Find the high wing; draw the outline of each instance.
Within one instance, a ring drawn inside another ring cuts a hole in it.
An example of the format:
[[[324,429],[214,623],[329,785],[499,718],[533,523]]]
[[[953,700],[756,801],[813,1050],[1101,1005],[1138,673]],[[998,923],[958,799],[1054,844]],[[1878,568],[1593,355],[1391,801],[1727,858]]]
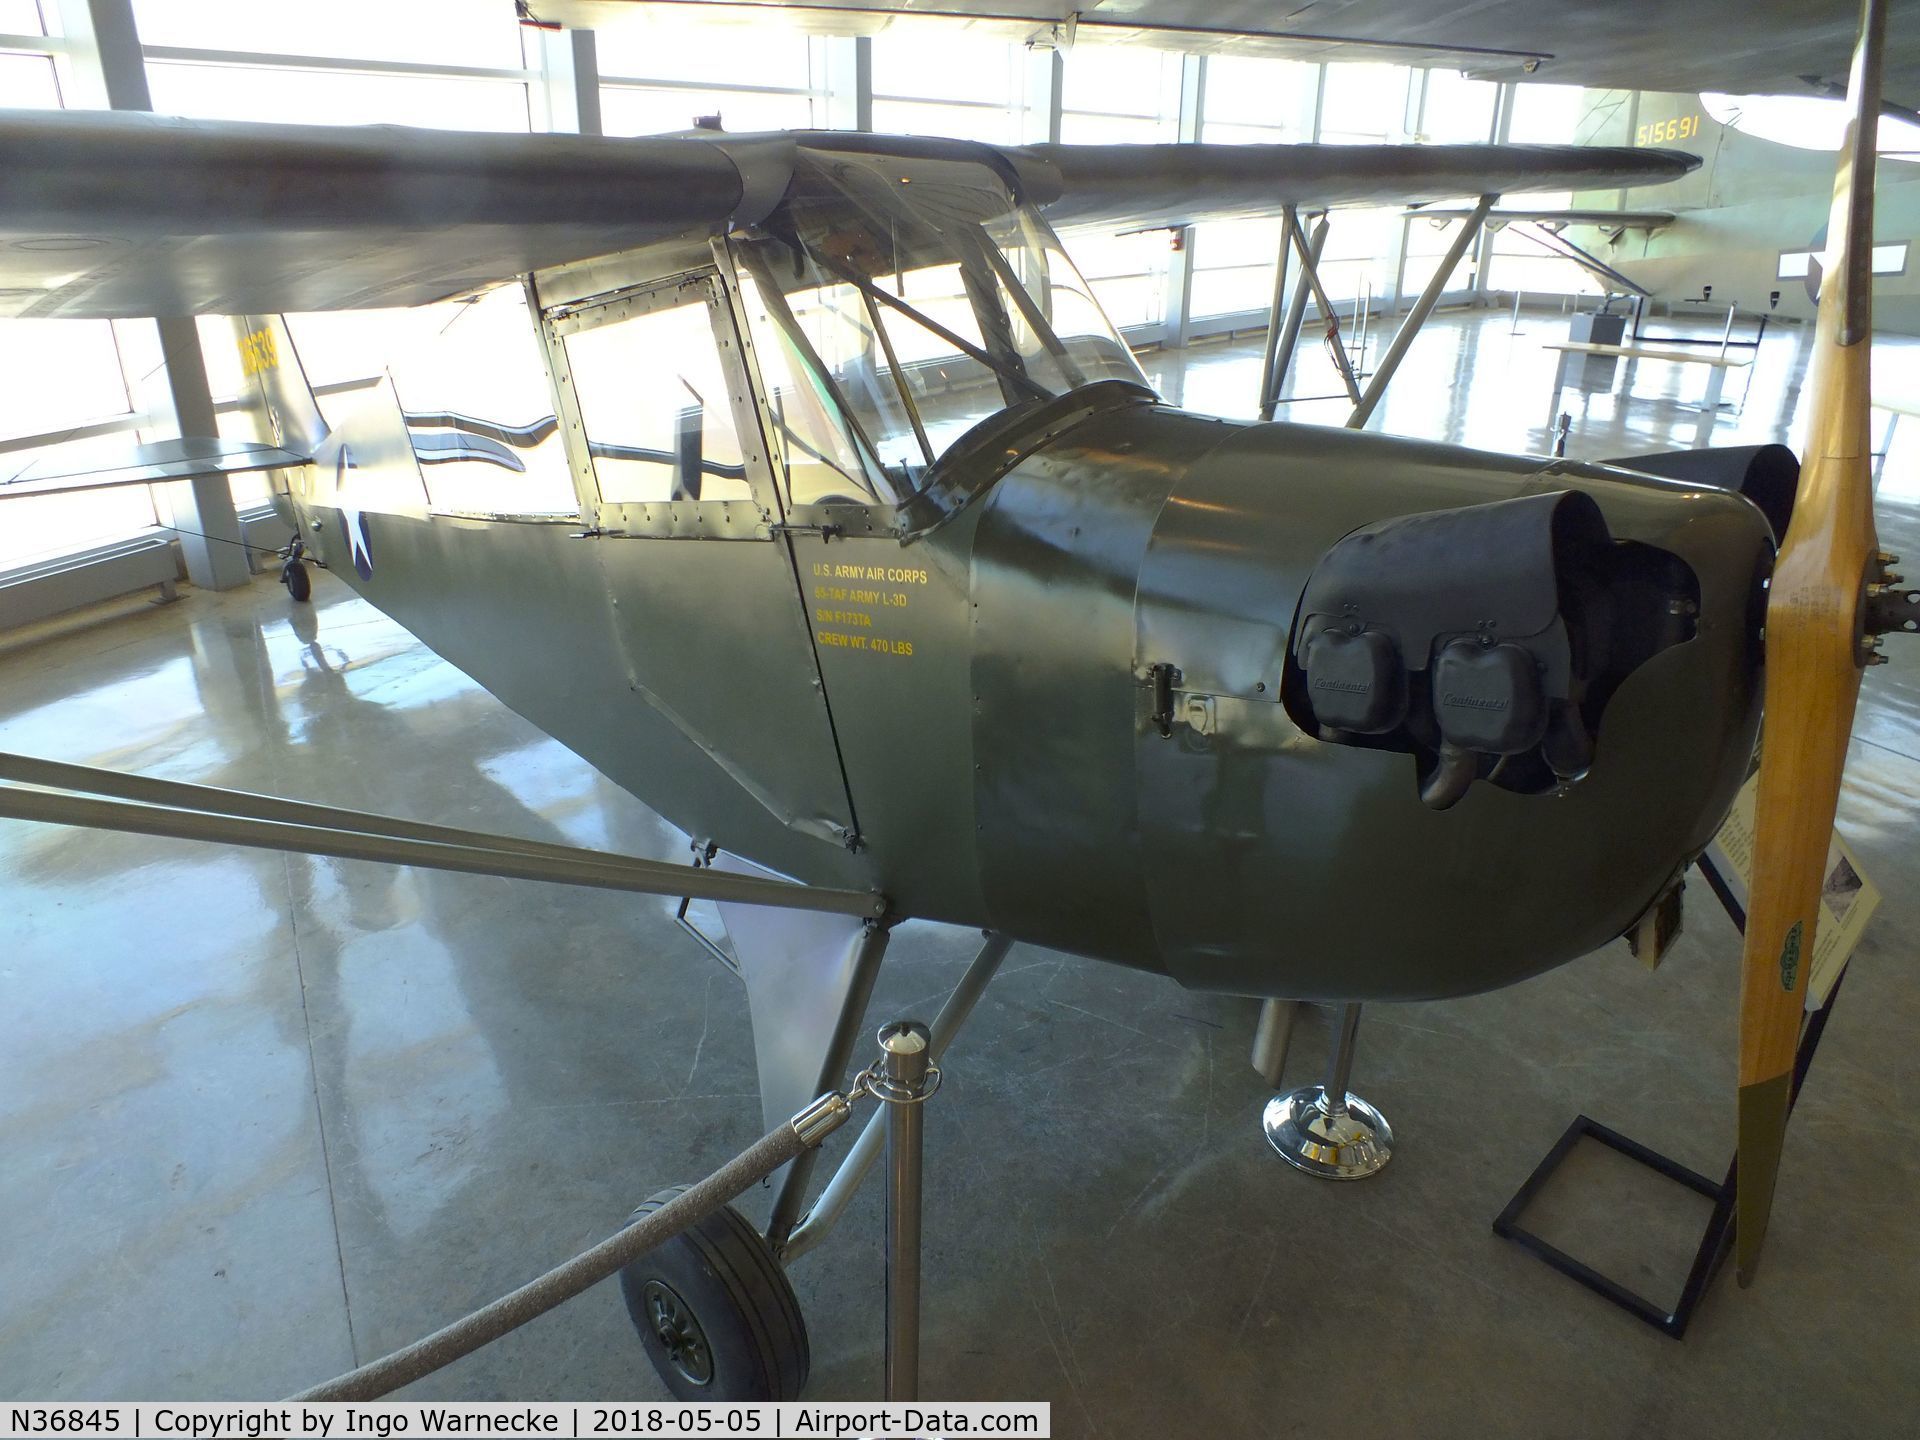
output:
[[[671,137],[632,140],[562,135],[498,135],[393,127],[342,127],[194,121],[139,113],[0,111],[0,316],[66,318],[265,313],[428,303],[539,268],[618,251],[690,227],[752,216],[751,164],[731,158],[749,148]]]
[[[1677,152],[1568,146],[1044,145],[1000,149],[971,142],[817,132],[735,135],[705,132],[634,139],[192,121],[136,113],[0,111],[0,317],[69,318],[268,313],[426,304],[539,269],[635,247],[674,234],[760,222],[781,202],[799,149],[860,149],[988,164],[1058,224],[1144,227],[1277,212],[1284,203],[1318,206],[1407,202],[1517,190],[1600,189],[1658,183],[1682,175],[1699,161]]]
[[[1554,145],[1203,145],[1035,145],[1008,153],[1031,158],[1058,171],[1063,193],[1043,209],[1055,226],[1068,227],[1119,223],[1139,227],[1276,213],[1283,204],[1318,207],[1412,203],[1470,195],[1539,191],[1612,189],[1664,183],[1682,177],[1701,163],[1695,155],[1659,149]]]

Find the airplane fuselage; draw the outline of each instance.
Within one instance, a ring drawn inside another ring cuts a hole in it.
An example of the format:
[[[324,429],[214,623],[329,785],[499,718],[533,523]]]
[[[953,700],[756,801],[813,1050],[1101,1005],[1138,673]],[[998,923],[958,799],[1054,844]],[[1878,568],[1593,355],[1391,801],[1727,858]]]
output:
[[[1763,521],[1744,499],[1626,474],[1311,427],[1235,425],[1140,402],[1100,410],[1024,459],[925,538],[800,532],[730,542],[579,535],[580,524],[369,515],[373,576],[357,573],[338,512],[300,503],[302,526],[331,568],[442,655],[688,833],[807,882],[880,888],[899,910],[1166,973],[1199,988],[1302,997],[1417,998],[1489,989],[1583,954],[1623,932],[1711,837],[1746,772],[1757,720],[1758,653],[1750,606],[1771,552]],[[1558,795],[1518,795],[1482,784],[1445,812],[1422,805],[1410,756],[1321,743],[1302,732],[1279,702],[1281,669],[1302,587],[1325,549],[1358,525],[1397,514],[1570,488],[1598,498],[1616,535],[1662,546],[1686,559],[1702,582],[1698,635],[1635,672],[1607,711],[1592,771]],[[1181,670],[1171,735],[1155,727],[1147,668],[1164,661]]]
[[[557,421],[580,494],[577,514],[445,514],[430,502],[397,405],[333,431],[286,501],[316,556],[439,653],[693,837],[805,882],[878,889],[896,911],[1165,973],[1195,988],[1300,998],[1413,999],[1488,990],[1579,956],[1623,933],[1709,841],[1746,773],[1758,720],[1759,598],[1773,550],[1766,522],[1742,497],[1614,470],[1317,427],[1233,424],[1160,405],[1117,340],[1057,340],[1076,277],[1022,278],[1048,237],[1027,217],[1028,250],[986,251],[961,218],[915,237],[907,211],[851,241],[837,211],[815,238],[705,238],[535,277],[530,293],[546,347]],[[1591,580],[1555,537],[1535,559],[1485,552],[1513,581],[1489,588],[1472,548],[1429,537],[1413,609],[1459,618],[1412,640],[1392,565],[1329,626],[1302,605],[1344,541],[1396,517],[1456,511],[1470,527],[1571,491],[1606,566],[1630,554],[1647,576]],[[660,442],[609,438],[581,338],[682,311],[710,315],[725,381],[681,377]],[[904,397],[912,427],[869,405],[839,439],[806,416],[861,404],[861,386]],[[929,168],[912,203],[979,204],[979,192]],[[614,495],[606,478],[653,466],[672,485],[638,497]],[[1364,650],[1372,672],[1314,672],[1320,629],[1338,666]],[[1048,388],[1030,380],[1055,361],[1080,379]],[[1378,718],[1353,708],[1371,690],[1385,705]],[[740,439],[720,455],[723,420]]]

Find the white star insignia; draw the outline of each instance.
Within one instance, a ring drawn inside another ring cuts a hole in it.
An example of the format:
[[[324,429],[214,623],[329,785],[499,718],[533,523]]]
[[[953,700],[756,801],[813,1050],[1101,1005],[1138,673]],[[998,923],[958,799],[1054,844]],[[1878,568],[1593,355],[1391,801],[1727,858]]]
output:
[[[349,501],[346,494],[347,475],[354,467],[349,447],[342,445],[337,461],[335,500],[350,549],[350,558],[356,572],[364,579],[371,579],[373,568],[367,522],[361,509]]]

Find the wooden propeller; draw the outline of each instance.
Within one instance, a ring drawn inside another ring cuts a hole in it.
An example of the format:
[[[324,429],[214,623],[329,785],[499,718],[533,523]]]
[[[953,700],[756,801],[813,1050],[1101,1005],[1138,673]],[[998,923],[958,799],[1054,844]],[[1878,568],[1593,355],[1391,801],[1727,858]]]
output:
[[[1888,581],[1874,528],[1869,436],[1873,200],[1885,0],[1865,0],[1848,90],[1852,114],[1842,150],[1828,229],[1828,258],[1810,369],[1810,427],[1795,508],[1773,572],[1765,623],[1765,716],[1755,826],[1756,838],[1741,984],[1736,1249],[1740,1285],[1751,1284],[1765,1234],[1785,1135],[1795,1061],[1829,845],[1863,668],[1875,654],[1867,632],[1868,587]]]

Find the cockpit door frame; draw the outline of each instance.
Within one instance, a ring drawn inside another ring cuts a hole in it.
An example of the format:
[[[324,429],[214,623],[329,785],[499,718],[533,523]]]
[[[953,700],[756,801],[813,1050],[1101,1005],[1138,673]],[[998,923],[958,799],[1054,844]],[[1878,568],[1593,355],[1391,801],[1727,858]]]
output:
[[[787,536],[738,300],[723,258],[689,267],[684,246],[671,273],[649,272],[645,252],[597,263],[592,279],[611,279],[572,301],[542,307],[536,284],[528,290],[550,367],[556,410],[564,425],[570,465],[594,542],[583,550],[597,559],[609,591],[629,688],[716,762],[784,829],[853,850],[859,847],[859,828],[790,541]],[[704,300],[719,354],[751,500],[622,503],[603,500],[564,342],[568,335],[686,301],[690,292]],[[780,855],[733,826],[702,837],[743,855]],[[632,544],[644,540],[732,541],[726,549]],[[743,677],[750,675],[754,704],[742,704]]]
[[[746,387],[752,398],[760,440],[781,521],[788,530],[808,533],[899,535],[899,505],[883,499],[822,504],[794,504],[785,473],[785,442],[760,363],[739,275],[739,261],[729,237],[715,237],[712,243],[716,262],[732,311],[735,332],[746,369]]]
[[[733,371],[740,379],[738,399],[750,410],[753,441],[748,441],[749,427],[743,422],[740,432],[744,448],[758,453],[763,478],[773,500],[769,534],[784,541],[785,555],[792,576],[799,621],[807,641],[839,767],[851,820],[849,848],[860,845],[858,812],[825,672],[821,665],[815,625],[815,610],[794,544],[795,532],[818,533],[824,542],[834,532],[787,514],[788,497],[783,478],[776,474],[784,453],[774,412],[759,364],[732,251],[724,236],[715,236],[711,242],[718,284],[731,328]],[[859,513],[863,533],[874,533],[873,511],[864,507],[835,507]]]
[[[717,263],[645,281],[555,306],[542,306],[535,284],[528,285],[529,302],[542,340],[581,512],[595,532],[609,536],[720,540],[771,540],[783,519],[754,378],[747,362],[737,310],[723,267]],[[693,301],[704,303],[717,347],[735,430],[740,439],[750,499],[620,502],[604,500],[565,344],[566,337]]]

